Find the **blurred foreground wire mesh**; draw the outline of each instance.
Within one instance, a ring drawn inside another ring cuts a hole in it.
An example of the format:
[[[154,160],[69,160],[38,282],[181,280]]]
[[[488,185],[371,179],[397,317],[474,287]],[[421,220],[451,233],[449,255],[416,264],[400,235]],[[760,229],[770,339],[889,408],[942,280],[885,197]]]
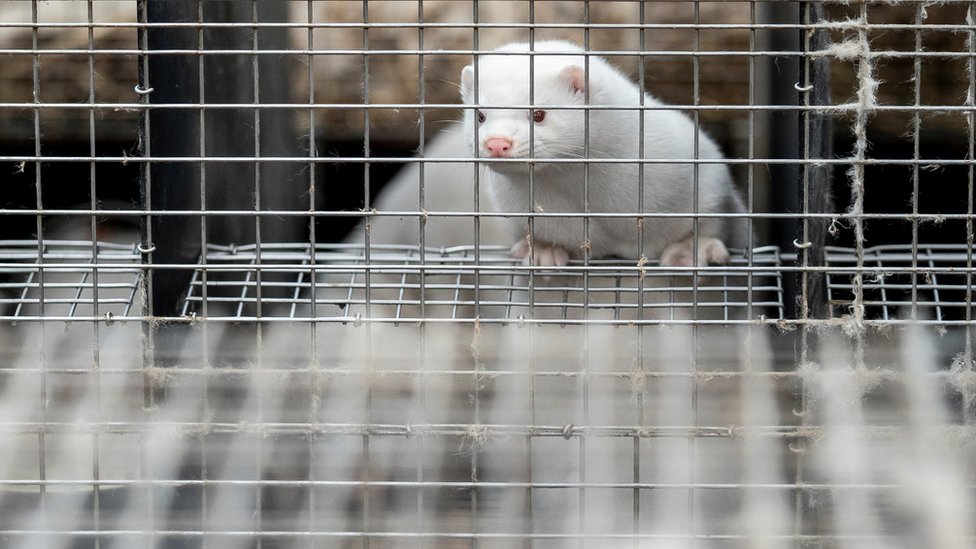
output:
[[[145,364],[142,328],[132,322],[94,329],[89,324],[31,323],[4,329],[4,365],[0,372],[0,510],[0,539],[6,547],[375,546],[684,546],[971,547],[973,435],[962,414],[972,406],[971,367],[944,351],[956,338],[911,327],[871,339],[860,356],[841,334],[824,333],[824,348],[796,368],[782,369],[775,336],[762,328],[665,327],[630,330],[606,326],[321,325],[277,324],[253,330],[215,324],[188,329],[182,351]]]

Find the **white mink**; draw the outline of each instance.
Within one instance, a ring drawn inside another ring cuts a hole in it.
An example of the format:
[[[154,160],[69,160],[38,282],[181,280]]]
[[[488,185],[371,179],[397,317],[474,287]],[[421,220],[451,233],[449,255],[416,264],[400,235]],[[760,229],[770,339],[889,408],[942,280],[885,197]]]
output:
[[[588,68],[581,47],[562,41],[539,41],[532,50],[543,55],[528,55],[529,44],[510,44],[478,57],[477,98],[474,65],[462,69],[461,90],[464,103],[482,108],[465,110],[465,130],[469,137],[479,125],[475,156],[502,159],[583,159],[724,159],[717,145],[684,114],[675,110],[644,110],[643,155],[640,150],[640,110],[591,109],[587,129],[584,110],[546,109],[553,106],[640,106],[640,88],[602,58],[590,56]],[[590,218],[588,244],[582,218],[536,217],[531,237],[525,217],[513,223],[516,242],[511,255],[526,260],[531,255],[537,265],[565,265],[571,257],[580,258],[586,246],[593,257],[638,258],[639,164],[591,163],[588,169],[589,211],[593,213],[633,213],[634,217]],[[668,212],[689,214],[681,217],[643,218],[643,254],[650,259],[659,258],[664,265],[688,266],[730,262],[725,242],[737,248],[748,243],[745,220],[710,217],[698,219],[697,263],[693,257],[694,163],[684,163],[643,165],[643,213]],[[534,202],[530,204],[529,162],[486,162],[484,174],[493,202],[499,212],[583,213],[584,209],[584,164],[536,162],[533,178]],[[726,165],[719,163],[701,163],[698,167],[698,213],[738,213],[745,210]],[[659,108],[663,103],[646,93],[643,105]],[[530,103],[530,62],[533,66],[534,82]],[[531,105],[535,110],[510,108]],[[583,135],[589,134],[588,150]],[[695,155],[695,134],[699,151]]]

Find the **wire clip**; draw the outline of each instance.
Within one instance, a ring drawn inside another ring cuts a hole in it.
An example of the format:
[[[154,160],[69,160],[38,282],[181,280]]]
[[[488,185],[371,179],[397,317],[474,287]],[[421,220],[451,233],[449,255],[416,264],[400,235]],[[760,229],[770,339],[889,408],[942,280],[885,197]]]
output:
[[[134,87],[135,93],[139,95],[147,95],[153,92],[155,88],[149,87],[144,87],[140,84]]]
[[[793,452],[799,454],[803,454],[806,450],[806,446],[795,439],[788,444],[788,449]]]
[[[794,87],[797,91],[802,92],[809,92],[813,90],[814,86],[811,84],[805,86],[801,86],[799,82],[794,83]]]

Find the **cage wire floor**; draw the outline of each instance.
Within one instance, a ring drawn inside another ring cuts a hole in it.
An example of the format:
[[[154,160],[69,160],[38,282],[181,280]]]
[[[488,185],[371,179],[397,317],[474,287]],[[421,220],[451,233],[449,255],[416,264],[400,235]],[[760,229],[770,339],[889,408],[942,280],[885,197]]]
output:
[[[687,271],[664,268],[652,262],[639,266],[618,260],[574,261],[564,269],[531,269],[508,257],[500,247],[431,249],[403,246],[374,246],[368,252],[359,245],[320,244],[312,251],[308,244],[267,244],[234,246],[211,245],[193,272],[180,307],[181,316],[243,320],[310,319],[345,321],[418,321],[436,319],[499,322],[533,320],[545,322],[616,322],[620,321],[679,322],[691,318],[729,323],[784,319],[783,277],[797,257],[770,246],[755,248],[749,259],[740,251],[728,266],[709,266],[694,281]],[[136,299],[142,274],[142,256],[136,245],[74,241],[47,241],[39,250],[36,241],[0,241],[0,315],[11,320],[63,320],[138,318]],[[914,309],[933,322],[958,323],[971,317],[973,252],[964,245],[881,245],[864,249],[861,267],[854,249],[827,247],[825,272],[831,317],[841,318],[855,302],[855,273],[862,273],[860,284],[867,319],[892,320]]]
[[[0,315],[6,319],[67,320],[93,319],[110,321],[115,317],[139,316],[136,300],[142,273],[142,257],[136,244],[118,244],[101,242],[61,240],[45,241],[41,247],[36,240],[0,241]]]
[[[532,269],[509,257],[503,247],[425,249],[406,246],[371,246],[368,252],[360,245],[317,245],[314,255],[308,245],[272,244],[262,246],[259,254],[255,246],[209,246],[204,268],[195,269],[183,306],[182,315],[226,316],[241,320],[263,316],[293,318],[326,318],[336,320],[424,321],[432,319],[496,321],[500,322],[532,319],[554,322],[593,320],[608,322],[656,318],[665,321],[689,317],[693,310],[699,316],[732,322],[746,317],[746,311],[783,318],[783,293],[780,255],[776,247],[755,248],[751,262],[739,253],[728,267],[709,267],[696,281],[680,269],[662,269],[653,262],[641,267],[618,260],[573,261],[564,268]]]

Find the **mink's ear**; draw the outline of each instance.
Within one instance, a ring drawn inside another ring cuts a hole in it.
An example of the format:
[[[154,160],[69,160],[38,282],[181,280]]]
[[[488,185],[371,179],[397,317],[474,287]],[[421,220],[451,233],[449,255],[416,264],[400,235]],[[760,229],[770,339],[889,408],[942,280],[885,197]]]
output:
[[[474,70],[473,65],[468,65],[463,68],[461,72],[461,86],[462,96],[469,96],[472,92],[474,84]]]
[[[571,65],[564,68],[559,72],[560,76],[575,93],[582,95],[586,88],[586,76],[584,68],[577,65]]]

